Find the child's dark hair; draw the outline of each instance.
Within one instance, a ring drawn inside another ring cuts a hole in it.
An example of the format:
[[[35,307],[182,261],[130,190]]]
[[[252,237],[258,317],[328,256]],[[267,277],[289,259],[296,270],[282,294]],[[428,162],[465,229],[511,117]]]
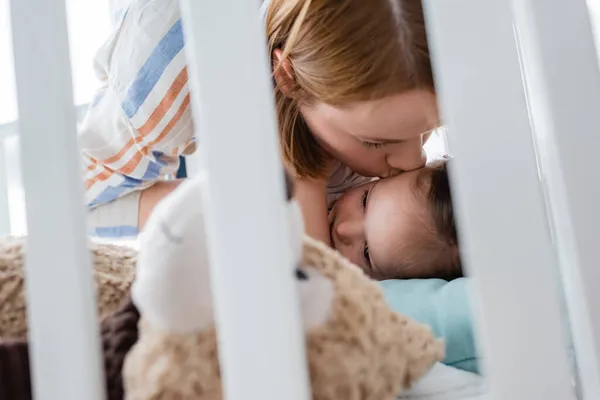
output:
[[[415,233],[419,240],[419,244],[410,246],[411,251],[407,251],[407,258],[401,268],[401,278],[436,278],[450,280],[463,276],[451,192],[447,169],[447,162],[442,161],[422,169],[416,183],[417,195],[425,197],[425,232]]]
[[[440,162],[438,165],[434,166],[431,174],[429,190],[427,197],[427,204],[428,210],[437,238],[446,249],[446,257],[447,263],[444,276],[440,276],[441,278],[452,279],[463,276],[460,256],[459,251],[459,246],[450,185],[447,169],[448,162]]]

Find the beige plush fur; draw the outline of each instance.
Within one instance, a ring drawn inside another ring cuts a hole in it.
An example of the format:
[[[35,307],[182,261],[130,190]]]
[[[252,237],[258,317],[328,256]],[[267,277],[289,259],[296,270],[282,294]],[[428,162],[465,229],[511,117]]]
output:
[[[333,282],[335,293],[328,321],[324,325],[307,332],[307,354],[314,400],[381,400],[392,399],[418,379],[443,357],[443,345],[433,337],[430,329],[392,312],[387,306],[377,285],[365,276],[363,272],[323,244],[307,238],[304,245],[303,264],[314,268]],[[187,335],[163,332],[144,320],[140,326],[140,339],[128,355],[124,369],[126,393],[129,400],[172,400],[183,399],[220,400],[222,396],[217,353],[217,344],[214,329]]]
[[[0,339],[21,339],[27,337],[26,304],[26,289],[23,264],[24,260],[24,238],[5,237],[0,239]],[[90,244],[94,270],[94,278],[97,286],[98,308],[100,316],[104,317],[114,312],[128,294],[135,272],[137,251],[121,246],[101,245]],[[61,260],[48,260],[47,268],[52,268]]]

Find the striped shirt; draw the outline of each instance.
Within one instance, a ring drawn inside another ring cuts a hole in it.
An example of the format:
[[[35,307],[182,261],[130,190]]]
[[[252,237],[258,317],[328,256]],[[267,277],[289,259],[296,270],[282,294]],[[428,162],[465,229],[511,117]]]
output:
[[[146,188],[167,175],[175,173],[179,166],[179,157],[194,141],[184,43],[178,0],[114,0],[115,28],[110,38],[97,53],[94,64],[96,73],[102,82],[79,129],[79,139],[83,154],[85,189],[85,202],[90,208],[113,201],[133,191]]]

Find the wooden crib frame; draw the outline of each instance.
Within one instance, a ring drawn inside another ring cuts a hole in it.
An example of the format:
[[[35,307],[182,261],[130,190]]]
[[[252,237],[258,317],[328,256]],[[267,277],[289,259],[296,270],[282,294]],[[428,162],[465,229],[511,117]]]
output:
[[[451,150],[456,156],[452,171],[465,263],[473,278],[484,368],[493,400],[575,400],[567,341],[572,335],[577,363],[581,400],[600,400],[600,295],[593,284],[600,281],[600,246],[593,242],[600,223],[599,171],[591,163],[600,144],[597,128],[600,109],[600,74],[585,0],[425,0],[436,80]],[[211,237],[214,289],[226,399],[307,400],[310,396],[294,277],[282,265],[291,264],[283,199],[283,191],[267,53],[256,2],[245,0],[219,1],[181,0],[186,35],[193,109],[198,125],[201,158],[191,159],[190,174],[201,166],[209,172],[211,197],[204,202],[210,216],[207,227]],[[105,398],[89,255],[86,250],[85,221],[76,134],[64,0],[11,0],[11,8],[21,137],[22,163],[28,225],[27,272],[32,367],[36,400],[99,400]],[[240,179],[240,164],[245,174],[262,179]],[[244,194],[244,207],[239,207],[240,192]]]

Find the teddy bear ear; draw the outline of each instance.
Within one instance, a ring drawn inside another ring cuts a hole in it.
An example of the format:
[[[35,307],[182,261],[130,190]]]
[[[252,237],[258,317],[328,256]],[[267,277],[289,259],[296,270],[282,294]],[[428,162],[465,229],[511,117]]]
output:
[[[188,178],[172,193],[159,203],[148,220],[140,238],[140,242],[136,276],[132,289],[132,298],[144,318],[161,329],[170,332],[184,333],[198,331],[211,326],[214,321],[210,284],[210,269],[206,236],[204,224],[203,196],[207,190],[205,176],[201,175],[193,178]]]
[[[156,206],[141,235],[136,278],[132,287],[132,298],[144,318],[164,330],[181,333],[198,331],[212,325],[214,321],[210,288],[210,271],[203,205],[203,198],[207,193],[207,175],[203,173],[185,180],[179,187]],[[290,197],[287,204],[292,255],[296,265],[301,261],[304,230],[303,219],[298,203]],[[293,179],[286,171],[286,188],[289,196],[293,195]]]
[[[331,315],[334,296],[334,289],[332,281],[327,278],[314,268],[305,266],[296,268],[295,274],[300,296],[302,320],[304,328],[306,331],[324,326]]]

